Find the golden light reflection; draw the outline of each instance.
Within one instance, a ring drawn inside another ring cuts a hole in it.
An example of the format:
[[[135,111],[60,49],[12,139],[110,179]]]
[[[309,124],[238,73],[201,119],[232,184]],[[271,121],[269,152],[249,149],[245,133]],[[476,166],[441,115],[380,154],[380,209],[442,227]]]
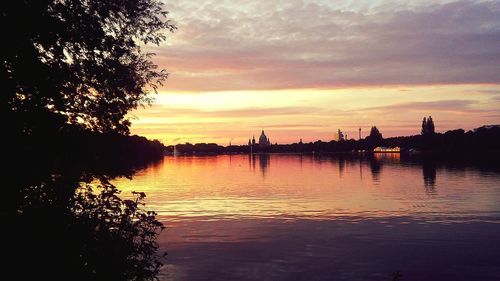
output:
[[[453,185],[453,190],[445,188],[440,189],[430,185],[440,182],[446,184],[446,175],[437,181],[435,167],[430,171],[428,167],[400,165],[398,154],[387,154],[359,160],[325,157],[294,155],[229,155],[198,157],[165,157],[163,162],[138,172],[131,181],[127,179],[118,179],[115,183],[126,195],[133,191],[146,191],[148,207],[158,212],[163,219],[171,221],[180,221],[190,219],[213,220],[251,218],[269,218],[292,219],[300,218],[317,219],[331,219],[345,216],[352,217],[412,216],[434,212],[438,208],[441,213],[446,206],[447,194],[459,194],[456,190],[466,189],[470,179],[464,178],[462,183]],[[487,209],[493,205],[486,202],[479,204],[471,197],[464,198],[460,206],[453,206],[451,211],[459,213],[479,206]]]
[[[398,163],[400,162],[401,154],[399,153],[374,153],[374,158],[378,161],[389,161]]]

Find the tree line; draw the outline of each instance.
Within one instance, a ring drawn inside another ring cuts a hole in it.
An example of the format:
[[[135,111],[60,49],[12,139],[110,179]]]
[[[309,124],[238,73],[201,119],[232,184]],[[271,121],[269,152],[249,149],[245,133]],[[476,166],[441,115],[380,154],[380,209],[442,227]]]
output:
[[[299,142],[290,144],[279,144],[266,147],[260,147],[256,144],[251,150],[255,153],[347,153],[364,151],[368,152],[372,151],[376,147],[382,146],[387,147],[400,147],[403,152],[412,150],[422,152],[445,153],[482,152],[500,152],[500,126],[484,126],[466,132],[462,129],[450,130],[444,133],[436,133],[434,130],[434,124],[431,117],[424,122],[423,127],[422,134],[418,135],[384,138],[378,128],[375,126],[371,128],[370,135],[363,139],[359,140],[352,139],[337,141],[318,141],[306,143]],[[225,147],[212,143],[208,144],[200,143],[195,145],[187,143],[175,145],[176,152],[187,154],[250,153],[249,145],[234,145]],[[167,151],[173,152],[175,146],[167,146]]]

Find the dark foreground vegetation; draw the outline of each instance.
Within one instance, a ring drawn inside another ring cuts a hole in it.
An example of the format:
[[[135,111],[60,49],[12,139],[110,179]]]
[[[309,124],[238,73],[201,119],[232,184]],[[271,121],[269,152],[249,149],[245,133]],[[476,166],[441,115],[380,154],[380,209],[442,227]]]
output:
[[[3,188],[4,203],[1,208],[2,222],[5,227],[2,240],[5,271],[20,280],[35,280],[48,278],[58,280],[150,280],[156,277],[162,262],[162,254],[157,252],[158,246],[154,240],[164,227],[155,217],[155,213],[146,210],[143,201],[145,194],[140,192],[135,193],[132,200],[121,200],[118,189],[109,182],[116,176],[131,176],[134,170],[163,157],[163,144],[136,136],[127,136],[109,133],[105,134],[79,130],[75,130],[44,138],[16,139],[17,143],[9,144],[11,149],[4,154],[9,161],[4,167]]]
[[[15,144],[11,147],[15,147],[14,156],[25,161],[38,161],[35,159],[41,159],[55,169],[62,165],[71,166],[83,170],[108,173],[114,171],[123,171],[134,170],[142,167],[154,161],[157,161],[163,158],[165,147],[162,143],[156,140],[149,140],[144,137],[135,135],[131,136],[110,132],[105,133],[95,132],[76,126],[68,126],[62,130],[50,133],[46,131],[40,135],[31,134],[28,139],[17,139]],[[110,166],[109,170],[102,170],[96,171],[96,169],[105,169]]]
[[[109,182],[116,176],[130,176],[134,170],[163,156],[163,146],[158,142],[135,136],[129,136],[130,122],[126,115],[132,109],[151,103],[150,95],[167,77],[167,73],[151,63],[152,54],[141,52],[141,46],[149,43],[158,44],[165,39],[164,31],[174,31],[160,0],[123,0],[109,1],[87,0],[24,0],[4,2],[0,8],[0,24],[8,41],[0,47],[0,114],[3,142],[2,194],[3,202],[0,207],[0,219],[2,223],[2,278],[14,280],[155,280],[163,260],[155,239],[163,228],[153,212],[147,210],[142,202],[146,194],[139,192],[133,194],[134,199],[124,200],[119,197],[119,190]]]
[[[364,139],[358,140],[353,139],[327,142],[319,140],[315,142],[304,143],[300,142],[291,144],[278,144],[262,147],[257,144],[251,148],[249,145],[234,145],[225,147],[214,144],[179,144],[175,146],[177,152],[183,154],[209,154],[232,153],[250,153],[251,149],[253,153],[335,153],[370,152],[376,147],[400,147],[402,152],[412,152],[416,153],[423,152],[438,154],[451,154],[500,153],[500,126],[485,126],[466,132],[461,129],[453,130],[442,133],[424,133],[420,135],[398,137],[384,138],[377,130]],[[167,151],[174,152],[174,146],[168,146]]]

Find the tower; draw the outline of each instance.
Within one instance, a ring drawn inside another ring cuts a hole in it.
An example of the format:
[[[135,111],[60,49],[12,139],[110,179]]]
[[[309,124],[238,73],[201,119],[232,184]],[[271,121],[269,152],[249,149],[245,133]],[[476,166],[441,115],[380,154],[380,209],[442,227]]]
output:
[[[341,141],[345,140],[345,137],[343,132],[339,129],[338,130],[335,136],[335,140],[337,141]]]
[[[361,128],[359,128],[359,140],[361,140]]]

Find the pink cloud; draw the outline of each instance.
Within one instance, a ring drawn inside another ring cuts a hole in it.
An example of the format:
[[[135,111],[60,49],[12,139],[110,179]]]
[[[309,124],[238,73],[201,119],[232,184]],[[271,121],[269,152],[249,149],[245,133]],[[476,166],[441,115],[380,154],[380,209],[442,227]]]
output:
[[[181,1],[171,5],[170,9],[179,26],[179,32],[173,35],[174,42],[171,46],[152,49],[157,53],[156,62],[170,70],[171,78],[165,88],[171,90],[191,90],[200,91],[299,88],[380,85],[462,84],[469,83],[500,83],[500,1],[458,1],[445,4],[399,5],[365,11],[346,11],[320,1],[291,1],[269,4],[265,1],[244,2],[238,5],[222,1],[206,1],[193,10],[193,4],[188,1]]]

